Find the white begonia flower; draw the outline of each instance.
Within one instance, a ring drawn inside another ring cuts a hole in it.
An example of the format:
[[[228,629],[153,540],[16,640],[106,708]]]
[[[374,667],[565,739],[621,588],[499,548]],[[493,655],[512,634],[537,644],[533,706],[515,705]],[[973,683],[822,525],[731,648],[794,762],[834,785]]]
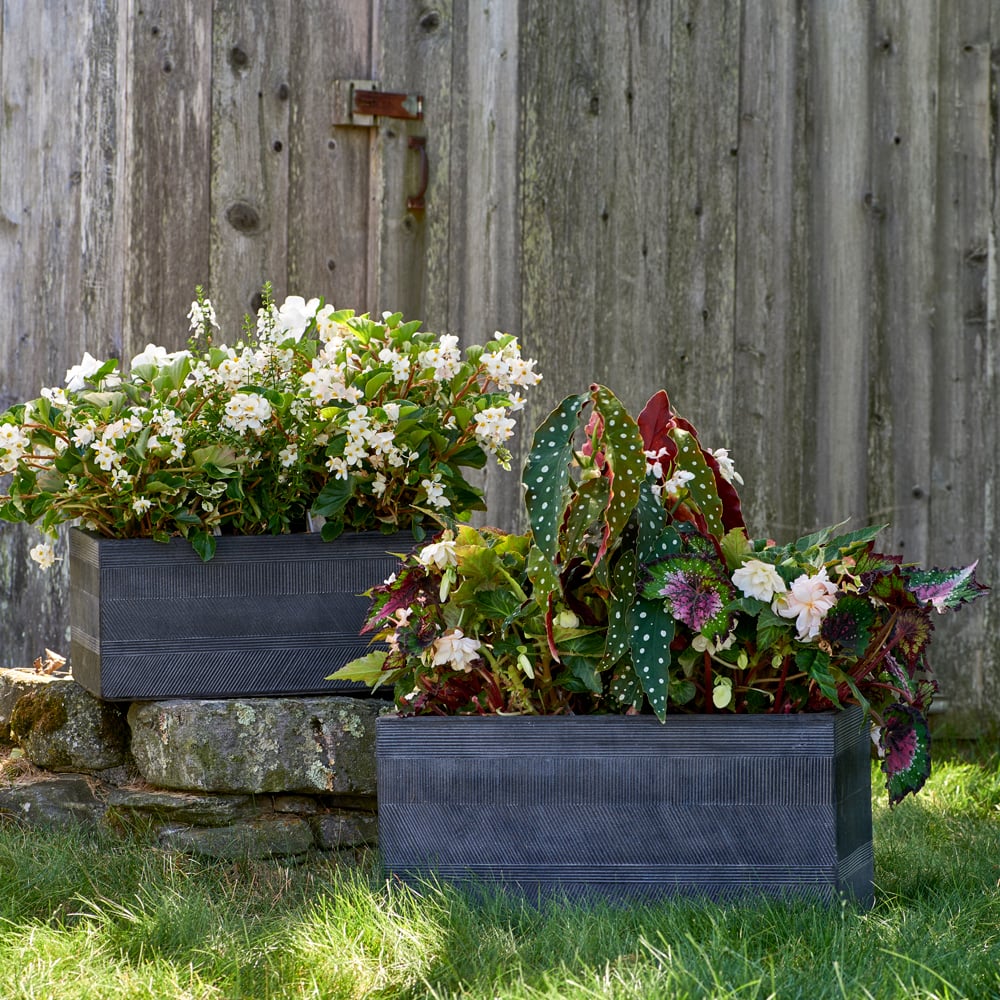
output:
[[[102,366],[102,362],[92,357],[89,352],[85,352],[81,362],[67,370],[65,380],[65,388],[69,391],[79,391],[83,389],[88,381]]]
[[[444,495],[444,490],[440,483],[440,472],[431,480],[425,478],[421,482],[421,486],[426,492],[428,504],[434,507],[441,508],[451,506],[451,500]]]
[[[94,420],[88,420],[85,424],[77,428],[72,432],[71,437],[72,441],[77,447],[84,448],[88,447],[94,440],[96,435],[96,426]]]
[[[734,585],[746,596],[766,602],[771,602],[775,595],[786,591],[785,583],[774,566],[757,559],[751,559],[733,572],[732,579]]]
[[[431,666],[438,666],[450,665],[460,671],[471,672],[473,663],[479,658],[480,643],[472,637],[466,637],[460,629],[456,628],[448,631],[436,639],[429,649],[432,655]]]
[[[41,396],[47,399],[55,405],[61,407],[69,406],[69,402],[66,391],[63,387],[46,387],[41,389]],[[25,419],[29,418],[26,410]]]
[[[461,360],[458,348],[458,337],[451,335],[442,335],[438,345],[420,353],[418,357],[419,363],[426,368],[433,368],[435,381],[450,381],[457,373]]]
[[[418,562],[422,565],[429,568],[433,566],[440,570],[445,570],[458,564],[455,542],[450,532],[446,531],[443,535],[441,540],[423,547],[417,557]]]
[[[137,516],[141,516],[150,510],[152,506],[152,502],[147,497],[136,497],[131,504],[133,510]]]
[[[300,340],[306,329],[316,314],[319,304],[319,298],[310,299],[307,303],[301,296],[288,296],[277,312],[275,327],[277,332],[277,339],[283,341],[289,339]]]
[[[272,409],[269,402],[264,396],[254,393],[236,393],[227,401],[222,422],[226,426],[240,433],[251,430],[257,433],[261,432],[265,423],[271,419]]]
[[[105,471],[110,471],[119,458],[119,454],[104,441],[93,441],[90,446],[95,453],[98,466]]]
[[[334,474],[336,479],[341,480],[347,480],[348,476],[348,465],[342,457],[332,456],[327,459],[326,464],[327,469]]]
[[[513,419],[506,416],[506,411],[501,407],[490,407],[475,414],[475,428],[474,432],[477,439],[490,450],[495,452],[501,444],[512,436],[516,423]]]
[[[818,634],[826,615],[837,601],[837,585],[828,579],[827,569],[823,566],[818,573],[813,575],[803,574],[796,579],[787,593],[777,595],[772,603],[772,611],[785,618],[796,618],[797,636],[800,641],[807,642],[815,638]]]
[[[710,452],[718,464],[720,473],[725,480],[730,483],[736,482],[742,485],[744,481],[742,477],[736,470],[733,462],[726,448],[720,448]]]
[[[29,550],[29,555],[32,560],[38,564],[41,569],[48,570],[55,562],[55,555],[53,547],[50,542],[45,541],[37,544]]]
[[[666,493],[668,497],[673,498],[678,497],[688,482],[694,479],[694,474],[685,470],[677,470],[670,478],[658,486],[654,485],[652,488],[654,493],[658,495],[662,492]]]
[[[400,406],[398,403],[386,403],[383,407],[385,413],[388,420],[394,423],[399,420]]]
[[[164,347],[148,343],[141,353],[132,358],[130,365],[131,370],[141,365],[154,365],[160,367],[170,364],[179,357],[190,357],[190,352],[185,350],[169,353]]]
[[[296,442],[291,442],[279,451],[279,460],[282,467],[289,468],[297,462],[298,458],[298,446]]]

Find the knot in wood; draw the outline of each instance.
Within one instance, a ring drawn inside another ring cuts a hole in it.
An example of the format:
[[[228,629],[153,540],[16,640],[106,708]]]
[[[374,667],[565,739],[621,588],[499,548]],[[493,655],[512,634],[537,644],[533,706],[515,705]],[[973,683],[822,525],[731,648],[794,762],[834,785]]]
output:
[[[226,219],[233,228],[241,232],[252,232],[259,228],[260,222],[260,215],[253,206],[245,202],[234,202],[226,211],[225,215]]]

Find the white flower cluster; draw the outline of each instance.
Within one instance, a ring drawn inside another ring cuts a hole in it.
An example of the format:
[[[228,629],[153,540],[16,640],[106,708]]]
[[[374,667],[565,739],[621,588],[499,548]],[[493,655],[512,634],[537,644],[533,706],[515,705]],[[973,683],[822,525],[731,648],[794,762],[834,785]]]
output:
[[[809,642],[818,636],[824,619],[837,600],[838,593],[836,584],[829,579],[827,569],[823,566],[816,574],[800,574],[788,588],[775,566],[756,559],[749,559],[732,574],[732,581],[744,595],[765,602],[770,602],[773,612],[783,617],[796,619],[797,637],[801,642]]]
[[[265,396],[255,393],[236,392],[226,403],[222,420],[225,426],[242,434],[251,430],[259,436],[272,416],[272,407]]]
[[[31,446],[30,440],[21,428],[16,425],[6,423],[0,425],[0,473],[9,473],[15,471],[20,461],[29,450]]]

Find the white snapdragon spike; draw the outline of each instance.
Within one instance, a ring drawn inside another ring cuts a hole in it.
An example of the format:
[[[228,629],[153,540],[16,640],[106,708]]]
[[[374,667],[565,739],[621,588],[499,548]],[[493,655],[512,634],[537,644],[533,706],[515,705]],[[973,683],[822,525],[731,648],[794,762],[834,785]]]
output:
[[[291,339],[299,341],[316,314],[319,304],[319,298],[310,299],[307,303],[301,296],[289,296],[281,306],[277,314],[275,327],[277,339],[281,341]]]
[[[720,473],[725,480],[730,483],[735,482],[742,485],[744,481],[742,477],[736,470],[733,462],[726,448],[720,448],[710,452],[713,456],[718,464]]]
[[[193,331],[200,331],[205,325],[209,325],[217,329],[219,328],[214,308],[210,299],[205,299],[203,304],[196,301],[192,302],[190,310],[187,317],[190,322],[189,330]]]
[[[56,560],[54,550],[52,544],[46,541],[38,543],[29,550],[29,556],[41,569],[46,570],[52,567]]]
[[[827,569],[823,566],[818,573],[813,575],[803,574],[792,583],[789,592],[776,595],[772,603],[772,610],[783,617],[796,619],[797,636],[800,641],[809,642],[818,635],[825,616],[837,601],[837,585],[828,579]]]
[[[458,566],[458,560],[455,541],[450,531],[446,531],[440,540],[423,547],[417,556],[417,561],[426,568],[435,567],[440,570]]]
[[[85,387],[87,382],[101,367],[103,363],[91,356],[89,352],[85,352],[81,362],[67,370],[65,380],[65,387],[68,392],[80,391]]]
[[[475,437],[489,450],[494,452],[507,440],[512,436],[516,424],[514,420],[508,417],[505,410],[501,407],[490,407],[475,414]]]
[[[471,672],[473,664],[479,659],[480,643],[472,637],[466,637],[460,629],[454,627],[436,639],[430,648],[432,656],[431,666],[441,666],[450,665],[456,669],[465,672]]]
[[[785,583],[773,565],[754,559],[749,559],[731,575],[733,583],[742,592],[744,596],[753,598],[769,603],[776,595],[786,591]]]
[[[439,509],[451,506],[451,500],[444,495],[444,490],[440,483],[441,474],[439,473],[434,475],[433,479],[423,479],[420,486],[425,490],[428,504]]]

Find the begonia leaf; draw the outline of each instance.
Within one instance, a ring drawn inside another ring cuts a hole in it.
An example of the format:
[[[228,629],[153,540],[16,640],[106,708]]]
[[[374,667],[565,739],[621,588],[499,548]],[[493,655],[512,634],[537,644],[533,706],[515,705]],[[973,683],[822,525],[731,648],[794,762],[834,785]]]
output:
[[[909,705],[895,704],[889,708],[884,717],[879,737],[883,752],[882,769],[885,774],[890,805],[896,805],[906,797],[922,788],[930,774],[931,768],[930,748],[931,740],[928,724],[922,713]]]
[[[982,596],[990,589],[977,581],[974,574],[979,561],[964,567],[945,569],[914,570],[908,573],[908,586],[921,602],[926,602],[938,611],[953,610]]]

